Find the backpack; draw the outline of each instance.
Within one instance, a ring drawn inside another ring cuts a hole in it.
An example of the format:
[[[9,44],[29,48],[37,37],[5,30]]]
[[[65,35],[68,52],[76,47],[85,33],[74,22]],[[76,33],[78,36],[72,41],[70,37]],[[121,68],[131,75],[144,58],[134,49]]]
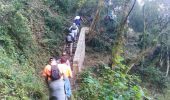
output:
[[[76,26],[72,26],[71,30],[77,30],[77,27]]]
[[[78,19],[74,20],[74,24],[75,22],[77,26],[80,26],[80,21],[81,20]]]
[[[51,77],[52,81],[60,79],[61,75],[60,76],[60,72],[57,65],[52,65],[51,68]]]
[[[68,42],[73,42],[74,41],[74,37],[70,34],[68,34],[67,38],[66,38]]]

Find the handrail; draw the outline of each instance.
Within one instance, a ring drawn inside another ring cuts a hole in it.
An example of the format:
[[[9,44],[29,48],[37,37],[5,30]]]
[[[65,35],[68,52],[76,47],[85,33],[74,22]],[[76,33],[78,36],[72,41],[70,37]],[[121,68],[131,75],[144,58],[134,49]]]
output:
[[[77,43],[77,47],[73,58],[73,70],[74,74],[76,74],[81,71],[82,67],[83,69],[83,64],[85,56],[85,36],[86,32],[90,29],[87,27],[83,27],[80,32],[79,38]]]

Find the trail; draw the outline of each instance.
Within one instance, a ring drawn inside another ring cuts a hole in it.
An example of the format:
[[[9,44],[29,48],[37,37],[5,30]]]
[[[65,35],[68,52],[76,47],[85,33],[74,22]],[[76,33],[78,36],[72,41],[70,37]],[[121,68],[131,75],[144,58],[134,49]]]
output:
[[[79,72],[84,68],[84,64],[83,66],[84,62],[85,56],[85,34],[88,32],[89,28],[87,27],[82,27],[80,31],[78,39],[76,43],[74,43],[74,45],[72,47],[72,54],[74,55],[69,55],[70,57],[71,67],[73,75],[73,78],[71,80],[72,90],[74,90],[77,86],[76,82],[74,81],[76,81],[76,77]],[[70,48],[66,48],[66,47],[65,45],[63,50],[67,52],[71,49]]]

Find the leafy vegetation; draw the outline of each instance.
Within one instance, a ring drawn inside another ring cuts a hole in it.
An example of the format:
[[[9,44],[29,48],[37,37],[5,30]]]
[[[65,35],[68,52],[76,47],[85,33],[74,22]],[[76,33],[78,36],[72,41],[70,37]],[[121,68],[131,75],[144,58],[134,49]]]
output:
[[[1,96],[0,98],[3,99],[17,99],[15,100],[21,99],[25,100],[32,99],[45,99],[44,90],[43,91],[44,85],[41,83],[43,83],[40,79],[36,74],[34,67],[29,66],[29,64],[27,63],[20,64],[18,60],[17,59],[13,59],[9,58],[4,49],[1,48],[0,51],[0,60],[1,58],[0,65],[0,73],[1,93],[0,91]],[[22,58],[22,60],[27,60],[23,58]]]
[[[56,56],[61,54],[61,46],[63,43],[64,37],[68,30],[68,28],[72,21],[74,15],[79,15],[83,16],[84,22],[83,24],[89,26],[94,18],[97,18],[93,32],[95,34],[90,41],[88,41],[87,46],[90,46],[94,51],[102,53],[103,52],[112,52],[112,65],[103,64],[94,66],[81,73],[78,80],[79,86],[76,92],[76,98],[88,100],[95,99],[108,99],[106,100],[115,99],[124,99],[126,100],[147,98],[145,91],[141,86],[147,87],[150,91],[152,88],[151,94],[155,95],[158,93],[165,93],[169,88],[168,84],[169,60],[170,54],[169,25],[170,21],[169,0],[146,0],[143,6],[137,1],[129,16],[127,16],[133,3],[133,0],[105,0],[100,7],[99,4],[100,0],[0,0],[0,76],[0,99],[14,99],[16,100],[21,99],[26,100],[30,99],[35,100],[46,100],[48,95],[48,94],[39,73],[42,68],[46,63],[47,60],[51,55]],[[149,50],[151,51],[145,54],[141,53]],[[97,9],[100,9],[99,14],[96,14]],[[154,50],[149,48],[154,46],[155,46]]]
[[[164,72],[169,72],[168,68],[169,68],[169,45],[168,40],[169,42],[169,25],[169,4],[167,0],[159,1],[161,0],[151,0],[153,1],[145,0],[143,6],[142,3],[136,2],[134,7],[132,10],[126,21],[126,16],[132,5],[134,1],[127,1],[121,0],[123,1],[111,0],[113,1],[107,0],[105,4],[100,13],[101,13],[100,18],[96,25],[95,31],[97,36],[95,36],[91,40],[88,45],[92,47],[96,51],[102,51],[100,52],[106,51],[111,49],[104,49],[106,46],[113,47],[112,54],[112,65],[113,69],[118,67],[125,68],[121,71],[127,71],[128,68],[131,74],[138,75],[140,76],[141,80],[148,80],[141,83],[145,84],[147,88],[152,89],[151,94],[164,93],[164,90],[167,90],[167,73]],[[122,56],[124,60],[120,61],[118,59],[122,58]],[[123,66],[126,65],[127,67]],[[102,29],[102,31],[99,30]],[[150,49],[153,48],[155,49]]]
[[[17,100],[21,99],[26,100],[30,99],[35,100],[39,99],[44,100],[48,97],[44,83],[42,79],[38,73],[46,63],[47,59],[52,55],[56,55],[60,53],[58,49],[60,43],[63,36],[62,31],[63,25],[63,21],[64,17],[56,16],[57,12],[51,15],[51,10],[39,0],[11,0],[5,1],[7,0],[1,0],[0,3],[0,33],[0,79],[1,77],[0,84],[1,82],[0,97],[2,99],[13,99]]]
[[[118,100],[123,99],[128,100],[132,99],[139,100],[145,97],[146,97],[144,90],[139,86],[140,81],[139,78],[131,75],[127,75],[118,70],[111,70],[111,68],[106,65],[100,65],[93,67],[83,72],[78,79],[80,80],[77,80],[80,86],[78,89],[77,94],[78,99],[89,100],[93,99],[98,100]]]

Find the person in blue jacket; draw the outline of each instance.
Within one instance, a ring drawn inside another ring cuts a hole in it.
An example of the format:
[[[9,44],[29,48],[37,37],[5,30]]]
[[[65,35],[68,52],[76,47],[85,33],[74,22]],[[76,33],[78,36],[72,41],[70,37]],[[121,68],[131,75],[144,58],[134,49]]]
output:
[[[83,21],[83,20],[81,16],[77,16],[74,18],[74,22],[79,28],[81,25],[81,21]]]

